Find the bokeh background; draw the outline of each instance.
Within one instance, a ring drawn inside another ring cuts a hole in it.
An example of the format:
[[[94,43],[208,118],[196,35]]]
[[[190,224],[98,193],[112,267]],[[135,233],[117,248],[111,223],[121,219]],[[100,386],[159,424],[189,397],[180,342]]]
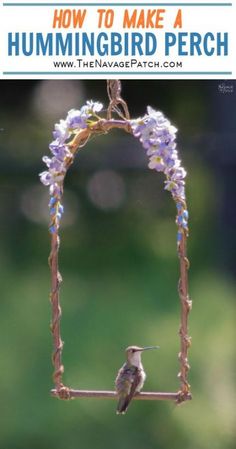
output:
[[[236,81],[182,81],[123,80],[123,93],[133,117],[143,115],[148,104],[163,111],[178,128],[178,148],[187,171],[187,195],[190,214],[190,232],[188,255],[191,262],[190,279],[190,293],[193,300],[193,310],[190,317],[190,332],[193,342],[190,354],[191,370],[189,376],[194,400],[178,407],[166,401],[135,401],[130,407],[126,416],[115,416],[115,400],[82,399],[66,402],[51,398],[52,381],[49,289],[50,280],[47,262],[50,242],[47,230],[48,214],[48,189],[39,184],[38,173],[44,170],[42,156],[49,153],[48,147],[54,123],[65,116],[70,108],[78,108],[88,99],[100,100],[107,106],[106,81],[42,81],[1,81],[0,86],[0,207],[1,221],[0,262],[1,266],[0,361],[1,416],[0,448],[5,449],[109,449],[233,449],[235,445],[235,320],[236,184],[235,180],[236,158]],[[134,138],[114,130],[107,135],[95,138],[81,151],[67,176],[64,201],[65,207],[61,233],[60,269],[64,279],[61,291],[62,316],[62,336],[65,343],[63,355],[65,384],[82,389],[113,389],[116,373],[124,360],[124,350],[127,345],[161,345],[160,351],[144,354],[143,359],[147,374],[145,390],[174,391],[178,390],[179,306],[177,283],[179,277],[176,244],[175,206],[169,193],[163,190],[163,176],[148,169],[144,150]]]

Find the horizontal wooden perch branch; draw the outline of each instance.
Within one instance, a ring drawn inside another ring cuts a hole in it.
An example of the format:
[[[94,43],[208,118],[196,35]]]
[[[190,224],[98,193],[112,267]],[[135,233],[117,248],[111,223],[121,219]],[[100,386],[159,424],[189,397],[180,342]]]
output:
[[[61,399],[69,399],[81,397],[88,398],[96,398],[113,399],[117,399],[117,393],[114,391],[92,390],[78,390],[66,388],[65,387],[60,390],[52,389],[51,392],[52,396],[57,397]],[[178,403],[182,402],[185,400],[190,400],[193,398],[189,392],[183,399],[181,393],[181,392],[174,393],[160,392],[142,392],[135,395],[133,399],[142,400],[172,400]]]

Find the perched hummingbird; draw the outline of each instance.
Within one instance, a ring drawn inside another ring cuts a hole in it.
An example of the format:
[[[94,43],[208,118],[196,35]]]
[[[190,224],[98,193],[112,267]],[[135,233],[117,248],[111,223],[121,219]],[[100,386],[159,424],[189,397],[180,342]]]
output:
[[[135,346],[130,346],[126,348],[126,355],[127,361],[121,368],[118,372],[115,382],[116,390],[119,398],[117,408],[117,414],[125,414],[129,404],[135,394],[140,391],[143,387],[146,377],[141,360],[141,355],[144,350],[154,349],[158,349],[160,346],[141,347]]]

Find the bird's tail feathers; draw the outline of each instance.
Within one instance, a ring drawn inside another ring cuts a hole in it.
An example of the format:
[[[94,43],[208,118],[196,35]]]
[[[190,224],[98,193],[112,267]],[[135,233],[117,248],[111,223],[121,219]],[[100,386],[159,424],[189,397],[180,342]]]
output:
[[[129,397],[121,397],[118,402],[116,413],[119,414],[125,414],[129,405],[131,398]]]

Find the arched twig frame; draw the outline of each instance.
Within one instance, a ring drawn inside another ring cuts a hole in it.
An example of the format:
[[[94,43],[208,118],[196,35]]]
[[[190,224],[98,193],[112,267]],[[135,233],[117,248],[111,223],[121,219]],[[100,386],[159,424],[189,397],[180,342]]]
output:
[[[54,368],[53,378],[55,387],[51,390],[51,394],[62,399],[81,397],[108,398],[117,398],[116,391],[75,390],[64,385],[62,380],[64,369],[62,362],[62,355],[63,345],[60,329],[61,310],[59,292],[62,279],[59,270],[58,262],[59,244],[59,228],[63,207],[61,203],[65,176],[77,153],[93,135],[106,134],[114,128],[122,130],[138,138],[146,150],[149,157],[149,167],[158,171],[163,171],[166,176],[165,188],[170,191],[177,207],[176,223],[178,228],[177,239],[177,245],[180,268],[180,277],[178,287],[181,308],[179,333],[180,339],[180,351],[178,356],[180,364],[180,371],[178,375],[180,382],[180,389],[176,392],[143,392],[136,394],[135,399],[146,400],[171,400],[180,403],[191,398],[190,386],[188,382],[188,350],[191,343],[191,339],[188,334],[188,315],[191,308],[191,302],[188,292],[188,273],[189,263],[187,257],[188,217],[185,195],[185,184],[184,180],[186,173],[182,167],[176,150],[175,137],[176,130],[162,114],[149,107],[146,116],[131,121],[127,105],[121,97],[121,86],[119,80],[109,80],[108,85],[108,94],[110,102],[106,118],[101,118],[98,114],[103,106],[99,103],[89,102],[79,110],[70,110],[66,119],[55,125],[54,140],[49,147],[53,155],[51,159],[47,157],[43,158],[49,170],[40,174],[41,181],[50,188],[50,200],[49,204],[51,219],[49,228],[51,235],[51,250],[49,258],[49,264],[51,272],[51,292],[50,297],[52,309],[51,329],[53,340],[53,349],[52,360]],[[111,118],[114,112],[118,115],[118,119]]]

